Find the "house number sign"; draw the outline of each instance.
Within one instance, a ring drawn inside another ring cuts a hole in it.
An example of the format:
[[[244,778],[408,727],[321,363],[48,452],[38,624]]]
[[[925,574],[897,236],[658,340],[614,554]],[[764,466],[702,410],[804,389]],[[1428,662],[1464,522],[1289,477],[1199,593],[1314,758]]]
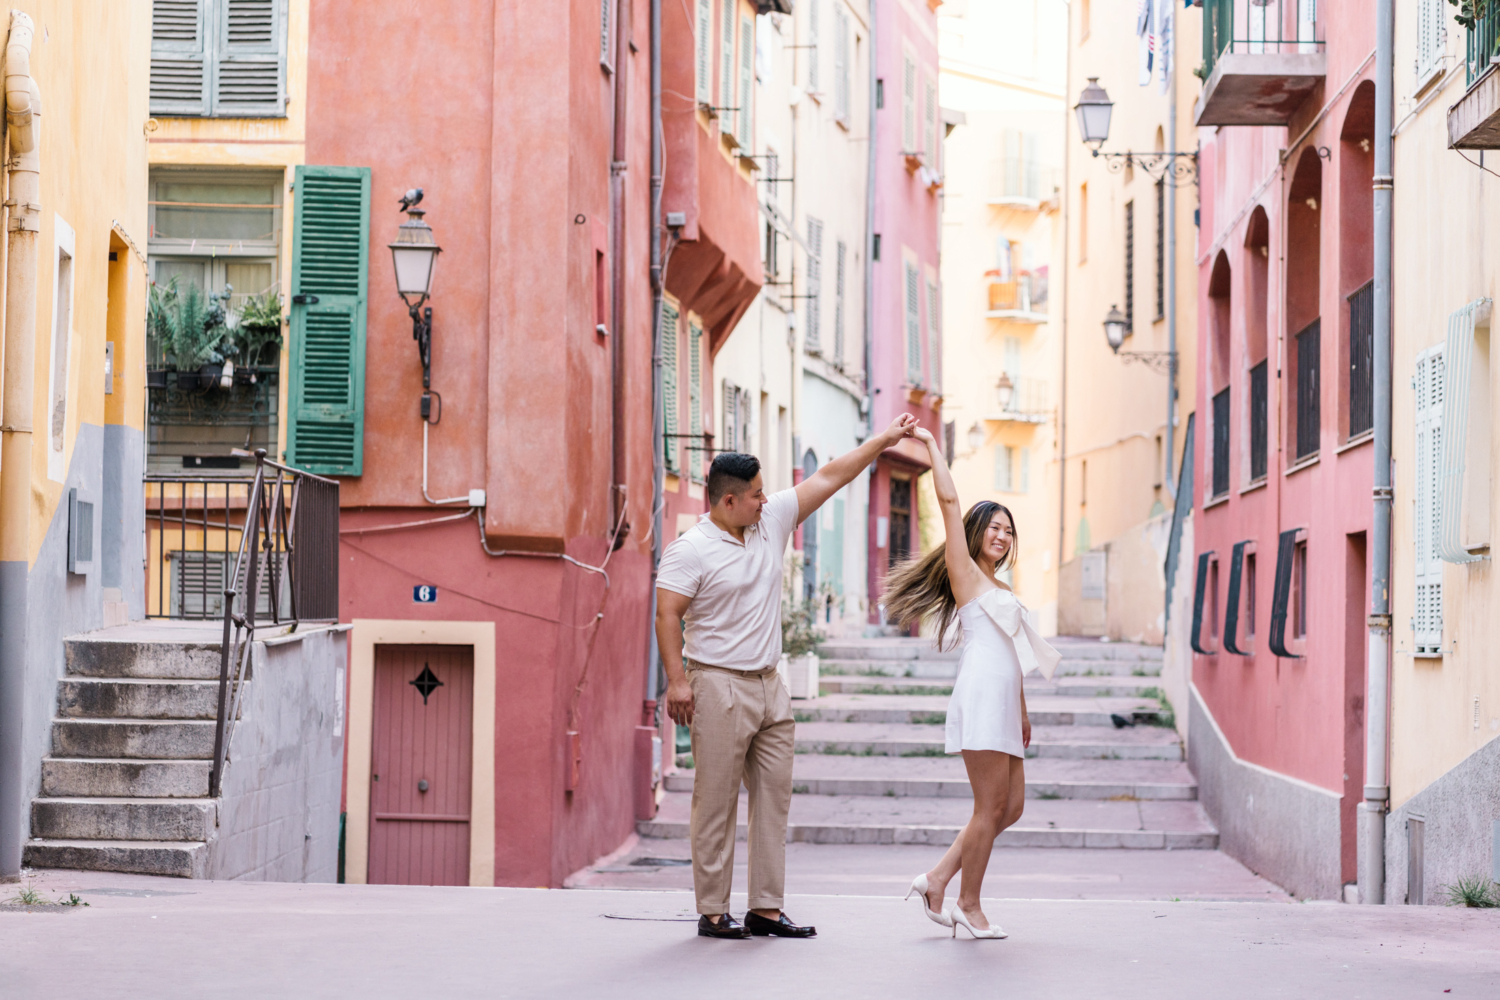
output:
[[[429,585],[418,585],[413,587],[413,601],[416,603],[435,603],[437,599],[437,587]]]

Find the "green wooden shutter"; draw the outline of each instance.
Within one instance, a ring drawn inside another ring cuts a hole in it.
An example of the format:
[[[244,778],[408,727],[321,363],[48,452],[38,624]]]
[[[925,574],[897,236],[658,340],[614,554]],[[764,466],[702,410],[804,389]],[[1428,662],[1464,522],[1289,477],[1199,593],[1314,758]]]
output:
[[[678,344],[678,310],[664,303],[661,325],[663,406],[665,469],[674,475],[680,472],[680,456],[682,449],[682,439],[678,437],[680,421],[680,390]]]
[[[750,151],[753,144],[752,128],[753,120],[752,115],[754,86],[754,59],[755,37],[754,21],[746,17],[741,19],[740,42],[740,93],[737,117],[739,146],[746,151]]]
[[[368,252],[368,215],[371,175],[369,167],[298,166],[295,175],[295,211],[291,290],[291,359],[288,398],[288,462],[295,467],[320,474],[353,476],[362,475],[362,453]]]
[[[734,39],[735,35],[736,0],[724,0],[721,13],[721,29],[720,52],[719,121],[721,134],[731,135],[729,109],[735,105]]]
[[[173,116],[201,116],[207,113],[206,52],[212,17],[211,0],[153,0],[149,97],[149,111],[152,115]]]
[[[687,452],[690,475],[693,481],[704,482],[704,459],[706,452],[702,450],[705,445],[701,392],[702,370],[702,343],[703,331],[701,325],[691,320],[688,327],[689,363],[689,420],[690,446],[694,449]]]
[[[216,117],[279,117],[285,115],[286,16],[285,0],[218,0],[210,4],[218,14],[210,23],[215,31],[213,56],[212,115]]]

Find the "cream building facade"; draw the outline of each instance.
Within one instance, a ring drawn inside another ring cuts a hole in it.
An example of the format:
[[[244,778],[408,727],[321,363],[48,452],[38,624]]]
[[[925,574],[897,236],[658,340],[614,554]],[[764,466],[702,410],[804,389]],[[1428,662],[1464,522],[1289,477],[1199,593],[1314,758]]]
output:
[[[944,409],[953,474],[963,504],[992,499],[1011,509],[1017,523],[1018,561],[1009,571],[1010,581],[1047,635],[1057,631],[1059,432],[1061,325],[1053,285],[1062,239],[1061,197],[1065,103],[1066,13],[1062,5],[1025,2],[959,2],[939,7],[940,81],[945,120],[963,123],[950,131],[944,145],[942,256]],[[941,541],[942,528],[925,522],[936,515],[936,504],[924,504],[924,543]]]

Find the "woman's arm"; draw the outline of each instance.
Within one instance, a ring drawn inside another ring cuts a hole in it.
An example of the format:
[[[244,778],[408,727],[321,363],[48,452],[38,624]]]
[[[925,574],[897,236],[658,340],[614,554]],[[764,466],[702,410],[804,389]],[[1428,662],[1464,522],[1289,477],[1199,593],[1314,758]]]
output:
[[[955,598],[961,606],[981,592],[981,573],[969,553],[959,498],[951,474],[941,450],[931,432],[919,427],[913,434],[927,446],[932,466],[935,490],[946,533],[945,558]]]

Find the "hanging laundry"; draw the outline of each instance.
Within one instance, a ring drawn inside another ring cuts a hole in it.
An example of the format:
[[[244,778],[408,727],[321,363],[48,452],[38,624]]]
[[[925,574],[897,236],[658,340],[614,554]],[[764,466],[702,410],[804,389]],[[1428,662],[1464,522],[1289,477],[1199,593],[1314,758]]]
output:
[[[1154,29],[1154,68],[1160,82],[1160,91],[1163,95],[1168,92],[1174,45],[1173,30],[1174,16],[1172,0],[1153,0],[1156,13]]]
[[[1138,86],[1149,86],[1152,76],[1154,0],[1138,0],[1137,26],[1138,46]]]

